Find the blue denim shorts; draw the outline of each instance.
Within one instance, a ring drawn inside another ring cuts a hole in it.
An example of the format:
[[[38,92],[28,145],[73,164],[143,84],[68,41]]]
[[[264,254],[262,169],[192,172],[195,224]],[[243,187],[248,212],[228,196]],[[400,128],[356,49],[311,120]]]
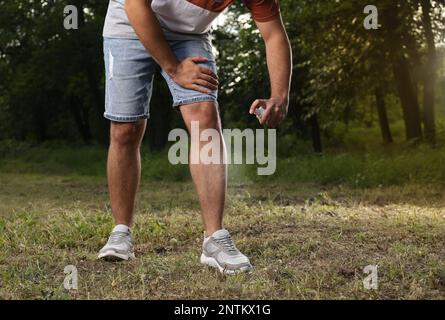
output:
[[[105,110],[104,117],[112,121],[121,122],[131,122],[149,118],[149,109],[153,88],[154,75],[157,69],[157,64],[147,51],[140,41],[136,39],[104,38],[104,51],[106,86],[105,93]],[[179,61],[194,56],[204,56],[209,60],[199,64],[210,69],[216,74],[216,65],[210,40],[199,38],[195,40],[181,40],[169,41],[170,46]],[[204,101],[216,102],[218,91],[212,91],[209,95],[193,90],[187,89],[175,83],[165,71],[161,70],[162,75],[166,81],[173,99],[173,107]]]

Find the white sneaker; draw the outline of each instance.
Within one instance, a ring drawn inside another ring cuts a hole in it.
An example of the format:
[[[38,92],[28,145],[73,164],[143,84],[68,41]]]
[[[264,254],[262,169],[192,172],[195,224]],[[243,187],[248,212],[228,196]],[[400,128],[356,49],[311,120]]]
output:
[[[133,250],[134,244],[130,229],[126,226],[122,225],[118,225],[112,231],[106,244],[99,252],[98,259],[103,259],[109,261],[114,261],[134,259],[135,257]]]
[[[201,256],[201,263],[218,269],[222,274],[234,274],[238,272],[244,272],[252,270],[253,268],[248,258],[237,249],[228,231],[223,229],[217,231],[211,236],[205,239],[203,243],[203,252]]]

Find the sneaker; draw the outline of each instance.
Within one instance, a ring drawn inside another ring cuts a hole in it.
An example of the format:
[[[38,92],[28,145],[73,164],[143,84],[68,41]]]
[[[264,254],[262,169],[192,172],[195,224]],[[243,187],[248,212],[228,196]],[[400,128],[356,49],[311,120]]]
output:
[[[98,259],[103,259],[109,261],[116,261],[134,259],[135,257],[133,250],[134,244],[130,229],[126,226],[122,225],[118,225],[112,231],[106,244],[99,252]]]
[[[253,268],[248,258],[239,251],[236,247],[228,231],[222,228],[221,230],[217,231],[211,236],[204,239],[203,246],[203,252],[201,256],[201,263],[218,269],[222,274],[234,274],[238,272],[244,272],[252,270]]]

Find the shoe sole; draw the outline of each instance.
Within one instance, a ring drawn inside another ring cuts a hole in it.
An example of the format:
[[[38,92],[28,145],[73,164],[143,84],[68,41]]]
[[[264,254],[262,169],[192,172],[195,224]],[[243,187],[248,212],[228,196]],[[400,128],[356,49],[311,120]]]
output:
[[[219,265],[217,261],[213,257],[209,257],[203,254],[202,253],[200,260],[201,264],[202,264],[218,269],[220,273],[227,275],[233,275],[239,273],[248,272],[253,270],[253,266],[247,267],[248,266],[235,270],[229,270],[224,268]]]
[[[114,251],[107,251],[103,253],[101,253],[98,255],[98,259],[99,259],[111,262],[122,261],[127,261],[131,259],[135,259],[135,257],[134,253],[125,254],[121,254]]]

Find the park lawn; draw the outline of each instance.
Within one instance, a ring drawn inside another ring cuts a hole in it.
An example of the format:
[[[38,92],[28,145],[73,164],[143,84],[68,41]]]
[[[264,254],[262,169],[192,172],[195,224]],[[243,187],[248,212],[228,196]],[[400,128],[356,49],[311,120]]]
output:
[[[105,178],[101,176],[51,173],[45,174],[10,171],[0,174],[0,298],[9,299],[282,299],[445,299],[445,199],[442,186],[435,184],[414,184],[360,188],[304,183],[232,183],[229,188],[225,225],[232,233],[240,249],[250,257],[255,269],[252,273],[225,277],[199,264],[200,248],[203,234],[196,197],[191,182],[156,181],[143,179],[139,195],[135,231],[137,259],[129,262],[112,263],[95,260],[97,252],[105,242],[112,225]],[[68,265],[77,266],[79,276],[78,291],[68,291],[63,287],[64,269]],[[368,265],[378,265],[379,289],[365,290],[363,269]]]

